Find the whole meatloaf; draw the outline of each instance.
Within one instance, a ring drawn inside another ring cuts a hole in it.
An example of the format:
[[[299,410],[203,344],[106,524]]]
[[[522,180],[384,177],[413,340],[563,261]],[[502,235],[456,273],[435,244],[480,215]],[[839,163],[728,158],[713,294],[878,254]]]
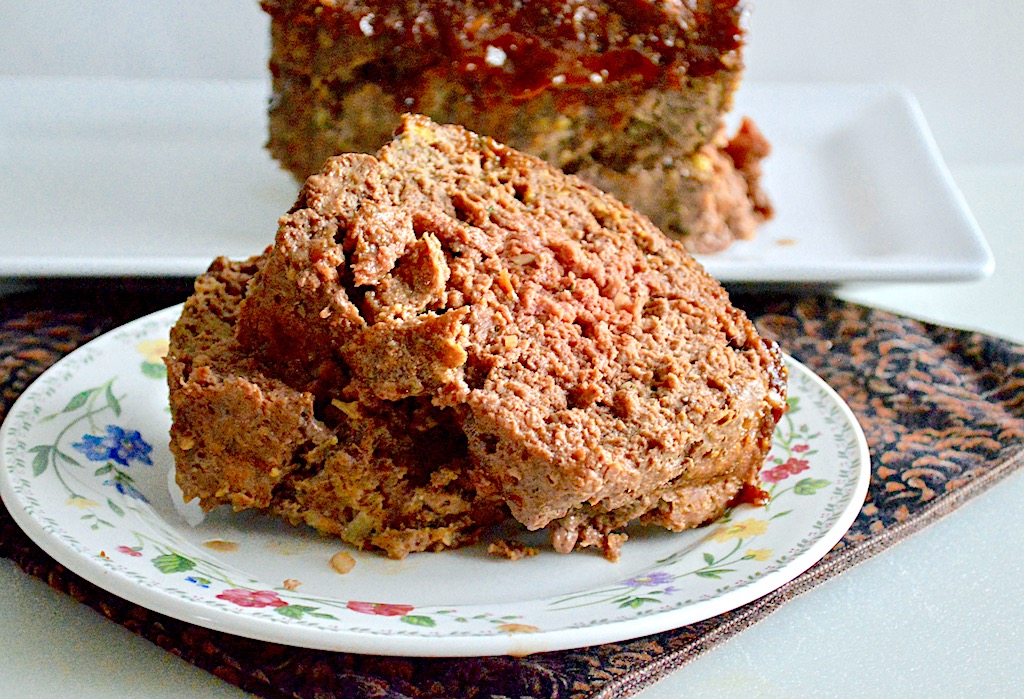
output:
[[[300,180],[320,170],[327,157],[344,152],[373,152],[387,141],[405,111],[422,113],[439,122],[463,125],[578,175],[645,213],[664,231],[681,239],[690,251],[708,253],[724,249],[735,239],[750,239],[772,208],[760,185],[760,163],[770,146],[750,121],[730,140],[722,124],[742,75],[743,0],[489,0],[263,0],[262,5],[271,18],[273,97],[269,112],[270,152]]]
[[[168,364],[172,416],[171,445],[185,499],[199,498],[202,507],[262,508],[398,559],[410,552],[460,546],[475,541],[486,527],[511,516],[529,530],[547,529],[555,551],[594,546],[614,560],[632,521],[680,531],[716,519],[757,475],[785,404],[785,370],[776,346],[761,337],[724,291],[681,247],[620,201],[533,158],[457,126],[440,126],[421,116],[407,116],[396,136],[375,155],[351,154],[335,157],[306,182],[293,209],[280,220],[275,243],[261,255],[243,262],[216,261],[200,279],[172,333]]]

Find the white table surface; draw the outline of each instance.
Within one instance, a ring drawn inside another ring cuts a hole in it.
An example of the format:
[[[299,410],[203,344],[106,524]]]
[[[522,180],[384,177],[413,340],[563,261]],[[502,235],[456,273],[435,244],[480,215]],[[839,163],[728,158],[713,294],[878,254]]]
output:
[[[678,697],[875,697],[1020,696],[1018,669],[1024,637],[1024,475],[1017,474],[930,528],[784,606],[772,616],[641,693],[643,699]],[[1018,45],[1024,5],[1014,0],[985,0],[957,5],[869,0],[853,3],[822,3],[818,0],[774,0],[754,7],[747,74],[752,80],[899,82],[915,92],[954,175],[995,254],[996,272],[980,282],[918,285],[895,284],[842,290],[843,297],[951,325],[978,329],[1024,342],[1024,130],[1018,126],[1024,110],[1024,53]],[[0,0],[0,75],[81,75],[242,78],[261,77],[266,58],[265,21],[253,3],[221,0],[190,4],[53,0],[35,3]],[[23,573],[6,560],[0,565],[0,697],[240,697],[244,693],[163,651]]]

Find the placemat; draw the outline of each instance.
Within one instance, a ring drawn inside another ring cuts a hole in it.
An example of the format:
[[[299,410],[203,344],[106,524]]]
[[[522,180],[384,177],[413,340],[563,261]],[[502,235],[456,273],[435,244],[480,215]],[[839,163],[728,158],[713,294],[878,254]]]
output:
[[[842,541],[806,573],[761,599],[723,615],[671,631],[624,642],[531,656],[449,659],[380,657],[291,648],[208,630],[155,613],[111,595],[69,572],[34,545],[0,506],[0,553],[30,573],[170,652],[259,697],[325,699],[337,697],[518,697],[591,699],[628,696],[745,629],[790,600],[939,519],[1021,466],[1024,455],[1024,347],[990,336],[946,328],[841,301],[828,295],[802,297],[737,295],[733,298],[754,318],[761,330],[829,383],[850,405],[865,431],[872,454],[870,491],[859,516]],[[49,282],[44,288],[0,300],[0,419],[27,385],[55,361],[82,343],[127,321],[183,300],[191,290],[189,280],[109,280]]]

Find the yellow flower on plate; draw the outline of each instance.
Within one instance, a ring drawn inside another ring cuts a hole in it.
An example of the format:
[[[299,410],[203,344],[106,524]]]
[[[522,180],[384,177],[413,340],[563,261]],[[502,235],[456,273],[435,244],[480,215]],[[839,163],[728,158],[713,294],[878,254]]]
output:
[[[90,500],[80,496],[74,496],[68,500],[65,504],[69,506],[75,507],[82,509],[99,506],[99,503]]]
[[[514,623],[507,623],[496,626],[496,628],[501,631],[512,634],[515,633],[534,633],[540,631],[539,627],[524,624]]]
[[[735,539],[743,539],[754,536],[760,535],[765,533],[769,525],[768,521],[755,519],[747,519],[738,522],[734,522],[727,524],[715,532],[711,537],[714,541],[725,542]]]
[[[759,561],[765,561],[771,558],[773,551],[770,549],[748,549],[743,557],[746,559],[751,559]]]
[[[165,338],[159,338],[157,339],[146,340],[137,344],[135,348],[144,358],[147,363],[156,364],[161,364],[168,351],[169,341]]]

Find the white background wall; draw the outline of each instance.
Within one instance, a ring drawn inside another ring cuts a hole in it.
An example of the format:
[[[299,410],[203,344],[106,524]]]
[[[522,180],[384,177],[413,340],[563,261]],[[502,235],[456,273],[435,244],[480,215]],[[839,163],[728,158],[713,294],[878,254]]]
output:
[[[1024,44],[1024,3],[1019,0],[977,0],[957,3],[947,0],[755,0],[751,5],[747,80],[761,82],[896,82],[916,93],[946,157],[952,163],[1018,161],[1024,157]],[[268,47],[267,21],[255,0],[161,0],[0,0],[0,75],[87,75],[226,79],[263,77]]]

